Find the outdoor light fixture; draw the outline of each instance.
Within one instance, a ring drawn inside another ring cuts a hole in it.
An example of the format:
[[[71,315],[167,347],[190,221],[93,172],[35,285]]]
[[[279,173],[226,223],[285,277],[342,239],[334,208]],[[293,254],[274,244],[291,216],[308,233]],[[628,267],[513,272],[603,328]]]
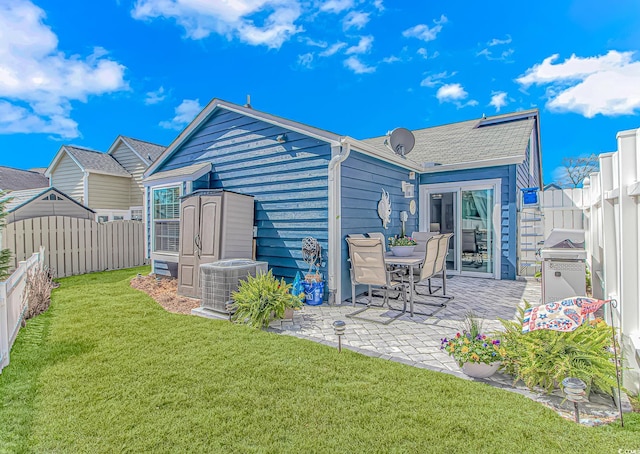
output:
[[[346,323],[341,320],[337,320],[333,322],[334,331],[337,336],[338,336],[338,349],[340,353],[341,351],[341,338],[344,334],[345,333]]]
[[[283,143],[287,141],[287,136],[284,132],[283,134],[281,134],[276,137],[276,141],[279,143]]]
[[[586,401],[585,392],[586,386],[585,382],[577,378],[565,378],[562,382],[564,392],[567,399],[568,400],[574,403],[575,417],[575,422],[579,424],[579,412],[578,403]]]
[[[232,320],[232,316],[235,312],[236,311],[236,307],[233,301],[232,300],[225,302],[225,309],[228,313],[230,323]]]

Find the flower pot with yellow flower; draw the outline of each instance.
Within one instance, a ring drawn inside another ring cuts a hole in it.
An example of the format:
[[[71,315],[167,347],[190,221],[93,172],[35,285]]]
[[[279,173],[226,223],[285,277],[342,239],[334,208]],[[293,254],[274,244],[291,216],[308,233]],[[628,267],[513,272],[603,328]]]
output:
[[[502,360],[506,354],[505,348],[501,346],[500,340],[486,335],[482,331],[482,323],[474,314],[468,313],[465,318],[462,332],[458,332],[452,339],[443,338],[441,341],[441,349],[445,350],[449,355],[453,357],[466,375],[476,378],[487,378],[494,374],[499,368]]]

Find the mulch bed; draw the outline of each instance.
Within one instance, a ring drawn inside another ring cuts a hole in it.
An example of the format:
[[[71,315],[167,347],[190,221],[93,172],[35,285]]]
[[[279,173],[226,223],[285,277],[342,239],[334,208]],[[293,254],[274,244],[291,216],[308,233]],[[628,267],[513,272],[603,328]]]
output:
[[[191,315],[191,310],[200,307],[200,301],[197,299],[185,297],[177,295],[177,280],[172,278],[161,278],[157,280],[155,275],[151,274],[146,276],[140,276],[136,277],[131,280],[131,286],[146,293],[167,311],[174,313]]]

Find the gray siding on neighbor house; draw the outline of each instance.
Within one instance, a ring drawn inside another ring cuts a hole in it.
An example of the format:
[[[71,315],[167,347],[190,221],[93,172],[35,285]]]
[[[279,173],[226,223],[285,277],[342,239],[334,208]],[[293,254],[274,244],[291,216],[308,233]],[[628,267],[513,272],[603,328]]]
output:
[[[130,197],[129,206],[143,206],[143,190],[142,179],[144,171],[149,167],[125,144],[121,142],[116,150],[111,154],[133,177],[130,181]]]
[[[84,173],[68,154],[64,153],[60,160],[51,173],[50,178],[51,186],[56,188],[83,204],[88,204],[84,199]]]
[[[118,177],[114,176],[92,173],[88,177],[88,206],[93,209],[117,209],[128,210],[130,206],[130,177]]]
[[[331,157],[331,148],[328,143],[249,117],[223,109],[217,109],[156,171],[165,171],[201,162],[212,162],[214,172],[194,182],[193,189],[209,188],[222,189],[254,196],[255,204],[255,224],[257,228],[256,249],[256,259],[268,262],[275,275],[291,280],[298,270],[304,271],[308,267],[302,259],[301,240],[309,236],[317,238],[323,249],[323,265],[321,272],[326,276],[326,253],[328,245],[328,163]],[[278,144],[276,137],[281,134],[286,134],[286,141]]]
[[[342,236],[341,241],[342,295],[343,300],[351,296],[349,265],[347,261],[348,257],[348,246],[345,239],[347,235],[355,233],[362,234],[373,232],[381,232],[387,237],[401,234],[400,211],[407,211],[409,216],[405,226],[407,236],[418,229],[418,211],[414,216],[409,213],[410,198],[405,198],[402,189],[402,180],[414,184],[415,192],[414,198],[417,203],[417,180],[409,180],[409,170],[400,167],[352,150],[349,156],[341,165],[341,224]],[[391,221],[386,231],[383,227],[382,222],[377,213],[377,205],[382,196],[383,187],[389,194],[392,208]],[[359,293],[363,291],[364,287],[357,289]]]
[[[517,239],[517,225],[516,202],[517,191],[516,184],[516,165],[501,166],[422,174],[420,178],[420,184],[432,184],[456,182],[460,181],[465,182],[488,179],[501,179],[501,219],[500,232],[501,268],[500,273],[501,279],[516,279]]]

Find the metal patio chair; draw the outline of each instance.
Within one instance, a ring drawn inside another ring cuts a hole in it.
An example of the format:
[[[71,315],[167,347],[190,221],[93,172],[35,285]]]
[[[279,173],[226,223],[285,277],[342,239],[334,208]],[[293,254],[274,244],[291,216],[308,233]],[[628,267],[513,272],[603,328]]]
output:
[[[434,306],[441,308],[445,306],[454,297],[446,295],[446,258],[448,251],[449,241],[453,233],[435,235],[428,240],[425,253],[425,259],[419,271],[419,276],[418,281],[414,283],[414,290],[415,294],[435,298],[442,301],[435,303],[425,301],[414,301],[414,304]],[[433,288],[431,279],[441,274],[443,281],[442,286]],[[427,285],[428,293],[422,293],[418,291],[418,285],[423,286]],[[441,288],[443,292],[442,296],[433,294]],[[421,314],[423,315],[433,315],[432,314]]]
[[[356,311],[347,315],[349,317],[358,318],[377,323],[388,324],[405,313],[407,304],[407,285],[402,278],[403,270],[389,270],[384,261],[384,250],[381,240],[377,238],[347,238],[346,240],[348,244],[351,267],[352,305],[355,306],[356,300],[356,285],[363,284],[368,286],[369,300],[365,308]],[[358,316],[371,308],[382,308],[386,305],[390,310],[398,311],[398,314],[382,322]],[[389,291],[399,291],[403,298],[403,307],[402,311],[392,308],[389,303]],[[372,292],[374,287],[383,291],[384,297],[382,305],[373,305]]]

